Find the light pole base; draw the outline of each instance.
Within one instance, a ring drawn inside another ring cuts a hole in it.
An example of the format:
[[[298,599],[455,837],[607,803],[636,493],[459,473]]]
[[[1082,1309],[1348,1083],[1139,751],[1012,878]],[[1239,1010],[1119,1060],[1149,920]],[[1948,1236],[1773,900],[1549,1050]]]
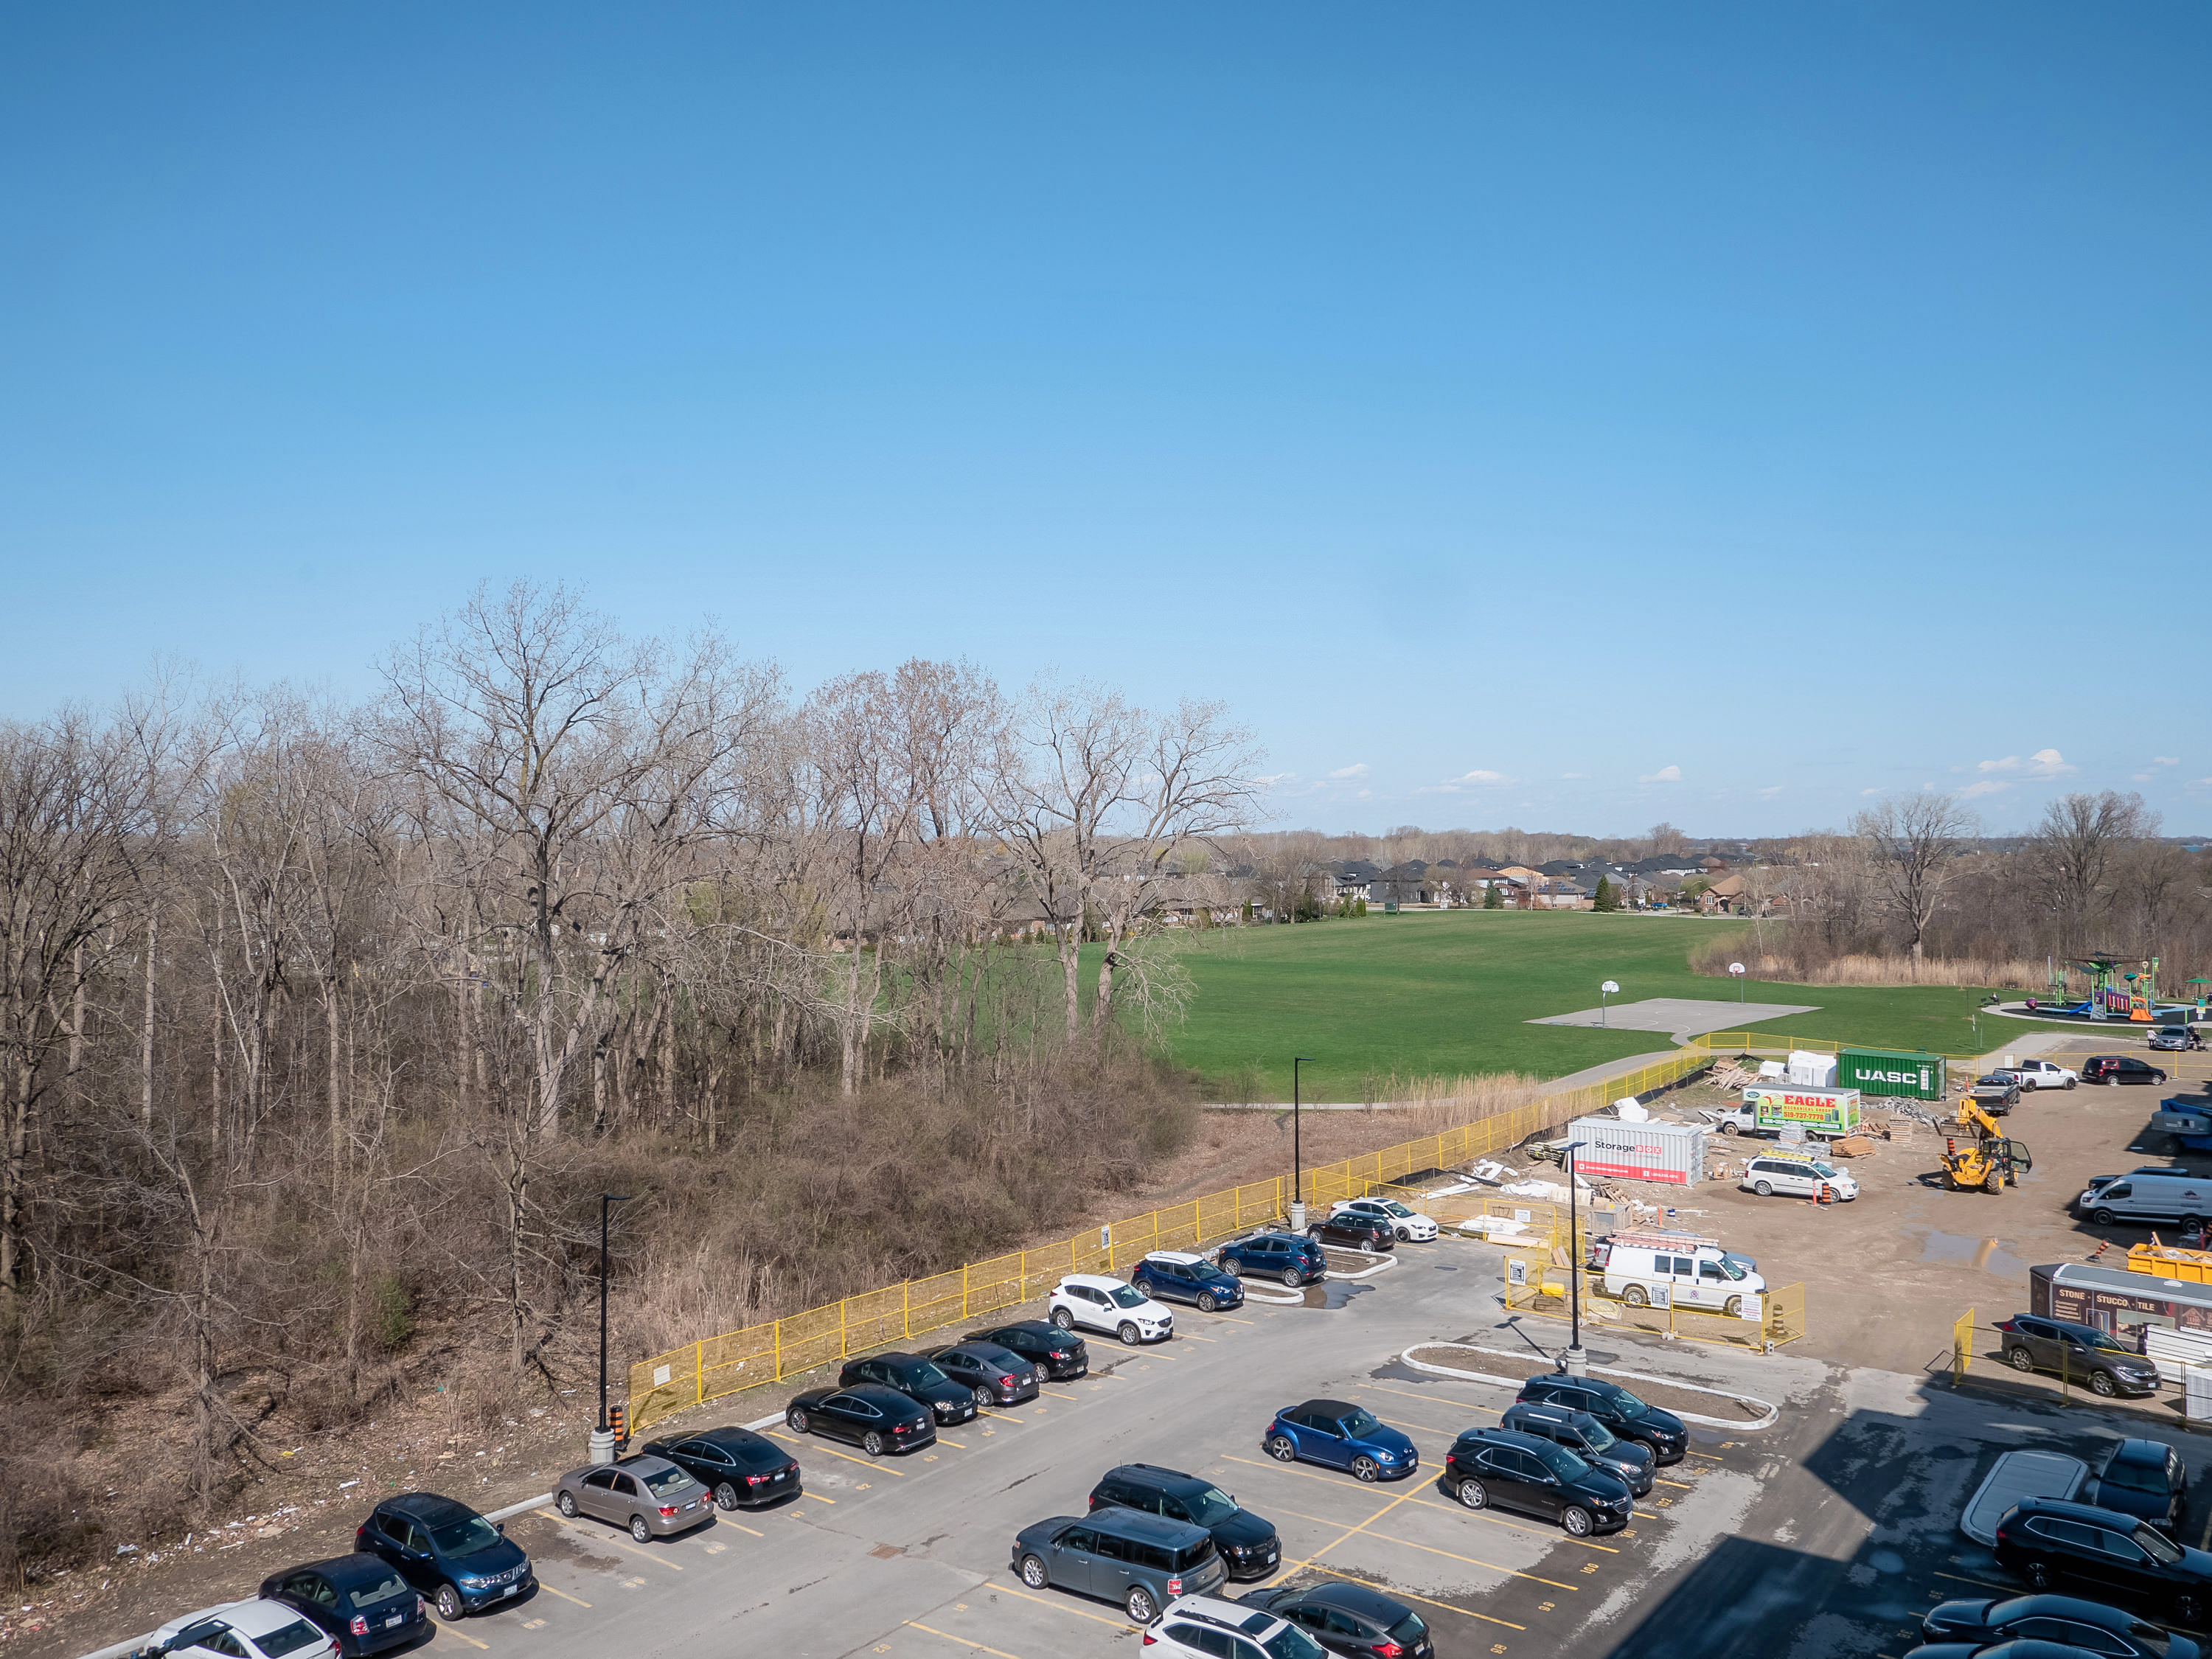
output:
[[[595,1429],[590,1434],[587,1449],[587,1463],[593,1466],[612,1463],[616,1459],[617,1449],[617,1437],[612,1429]]]
[[[1289,1207],[1289,1225],[1291,1231],[1304,1234],[1307,1225],[1307,1206],[1302,1201],[1293,1201]]]
[[[1589,1362],[1586,1351],[1578,1344],[1566,1349],[1562,1357],[1564,1370],[1567,1375],[1579,1377],[1587,1376]]]

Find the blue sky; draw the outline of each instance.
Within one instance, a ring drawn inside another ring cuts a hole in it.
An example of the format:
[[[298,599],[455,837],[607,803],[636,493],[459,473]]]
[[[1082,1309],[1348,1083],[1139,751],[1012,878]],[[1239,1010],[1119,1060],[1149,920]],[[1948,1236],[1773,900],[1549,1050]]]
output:
[[[1765,834],[1841,823],[1872,791],[1967,787],[1995,829],[2025,825],[2058,789],[2139,787],[2176,832],[2212,829],[2212,752],[2202,729],[2205,557],[2212,12],[2201,6],[833,6],[830,7],[18,7],[0,41],[0,568],[7,595],[0,715],[108,698],[164,653],[208,672],[368,691],[378,653],[486,579],[566,578],[638,632],[716,622],[798,685],[915,654],[973,659],[1012,685],[1043,672],[1106,678],[1139,699],[1224,698],[1263,738],[1284,823],[1336,830],[1419,823]]]

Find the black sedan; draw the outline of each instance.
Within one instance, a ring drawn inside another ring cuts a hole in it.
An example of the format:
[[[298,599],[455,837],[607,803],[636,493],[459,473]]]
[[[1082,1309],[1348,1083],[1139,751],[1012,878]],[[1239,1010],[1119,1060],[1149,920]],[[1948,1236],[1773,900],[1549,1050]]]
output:
[[[889,1352],[847,1361],[840,1372],[840,1385],[848,1388],[872,1382],[896,1391],[930,1410],[940,1425],[955,1425],[972,1420],[979,1406],[971,1388],[955,1381],[930,1359],[913,1353]]]
[[[1344,1212],[1316,1220],[1307,1228],[1307,1236],[1320,1243],[1355,1249],[1367,1252],[1395,1249],[1395,1233],[1389,1220],[1354,1212]]]
[[[1037,1367],[1008,1349],[988,1341],[975,1340],[925,1350],[922,1355],[955,1381],[971,1389],[978,1406],[1015,1404],[1036,1397],[1039,1390]]]
[[[933,1443],[936,1437],[932,1412],[898,1391],[879,1384],[867,1383],[848,1388],[821,1388],[803,1392],[789,1401],[785,1419],[793,1432],[816,1434],[855,1444],[872,1457]]]
[[[1082,1340],[1044,1321],[1022,1321],[995,1328],[970,1332],[962,1339],[963,1342],[985,1341],[1006,1349],[1033,1364],[1044,1376],[1055,1382],[1083,1377],[1088,1370],[1087,1348]]]
[[[659,1439],[645,1443],[641,1451],[675,1463],[712,1492],[717,1505],[724,1510],[759,1507],[799,1493],[803,1489],[800,1466],[775,1443],[745,1428],[732,1425],[706,1430],[688,1437]]]
[[[427,1619],[423,1599],[394,1567],[374,1553],[359,1552],[272,1574],[259,1587],[258,1596],[293,1608],[336,1639],[345,1659],[354,1659],[413,1643],[423,1635]]]
[[[2020,1638],[2051,1641],[2087,1649],[2120,1659],[2201,1659],[2198,1644],[2119,1610],[2090,1601],[2049,1594],[2012,1597],[1949,1601],[1936,1605],[1923,1619],[1923,1638],[1927,1643],[1983,1644]]]
[[[1328,1582],[1300,1588],[1279,1587],[1255,1591],[1239,1601],[1297,1624],[1329,1652],[1360,1659],[1430,1659],[1434,1647],[1425,1622],[1409,1607],[1381,1592],[1358,1584]]]

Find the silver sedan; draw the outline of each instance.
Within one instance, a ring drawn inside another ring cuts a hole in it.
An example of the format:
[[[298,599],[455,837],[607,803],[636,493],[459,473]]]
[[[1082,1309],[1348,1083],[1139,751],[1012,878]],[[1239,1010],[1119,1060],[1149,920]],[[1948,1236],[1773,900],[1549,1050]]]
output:
[[[610,1464],[576,1469],[562,1476],[555,1489],[555,1503],[564,1517],[586,1515],[626,1528],[638,1543],[684,1531],[714,1517],[714,1505],[708,1490],[672,1462],[651,1455],[635,1455]]]

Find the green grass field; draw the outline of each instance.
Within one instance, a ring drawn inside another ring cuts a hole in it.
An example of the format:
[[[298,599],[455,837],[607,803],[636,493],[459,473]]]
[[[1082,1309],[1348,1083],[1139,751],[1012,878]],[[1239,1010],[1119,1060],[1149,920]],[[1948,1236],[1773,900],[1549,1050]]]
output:
[[[1228,929],[1197,936],[1184,958],[1198,987],[1187,1023],[1170,1044],[1175,1059],[1206,1076],[1221,1098],[1247,1066],[1257,1067],[1261,1098],[1290,1099],[1291,1055],[1310,1054],[1321,1063],[1303,1069],[1307,1098],[1354,1101],[1389,1077],[1521,1072],[1548,1079],[1622,1056],[1669,1048],[1666,1035],[1528,1025],[1528,1020],[1597,1006],[1600,981],[1611,977],[1623,987],[1616,1005],[1658,996],[1735,1000],[1735,985],[1690,971],[1688,953],[1712,939],[1741,933],[1749,924],[1661,916],[1474,910],[1378,915],[1304,926]],[[1750,1000],[1817,1006],[1818,1012],[1753,1029],[1810,1037],[1954,1053],[1986,1050],[2037,1026],[1984,1018],[1978,1042],[1972,1017],[1984,993],[1967,988],[1796,987],[1751,981],[1744,989]]]

